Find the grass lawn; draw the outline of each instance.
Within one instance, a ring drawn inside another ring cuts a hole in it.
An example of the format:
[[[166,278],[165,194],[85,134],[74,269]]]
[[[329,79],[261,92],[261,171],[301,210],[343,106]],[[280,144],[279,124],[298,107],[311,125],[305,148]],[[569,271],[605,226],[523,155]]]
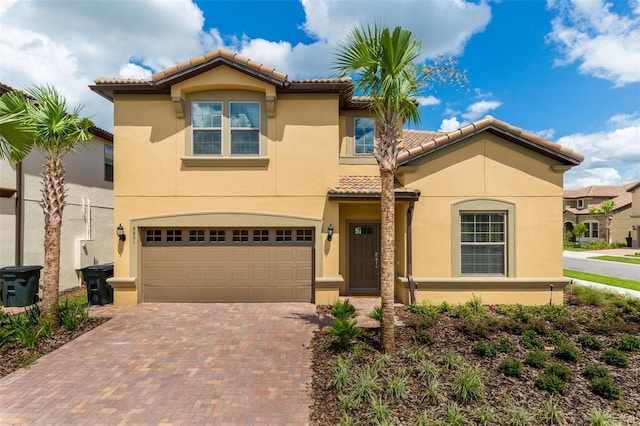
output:
[[[591,259],[608,261],[624,263],[640,265],[640,257],[630,256],[632,257],[612,256],[608,256],[604,255],[606,256],[600,256],[588,257],[588,259]]]
[[[612,286],[640,291],[640,281],[629,280],[612,277],[604,276],[600,275],[565,269],[563,273],[566,277],[572,278],[604,284]]]

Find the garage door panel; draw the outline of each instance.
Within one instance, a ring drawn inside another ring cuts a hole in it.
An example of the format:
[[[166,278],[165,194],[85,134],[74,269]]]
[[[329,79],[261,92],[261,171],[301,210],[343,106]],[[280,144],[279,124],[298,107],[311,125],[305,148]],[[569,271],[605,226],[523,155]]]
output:
[[[154,245],[142,245],[142,276],[143,300],[149,302],[217,302],[261,302],[284,301],[309,301],[311,297],[311,267],[312,257],[310,245],[296,245],[292,242],[238,245],[228,239],[219,245],[210,244],[188,244],[185,240],[179,245],[160,244]],[[227,237],[231,234],[227,230]]]

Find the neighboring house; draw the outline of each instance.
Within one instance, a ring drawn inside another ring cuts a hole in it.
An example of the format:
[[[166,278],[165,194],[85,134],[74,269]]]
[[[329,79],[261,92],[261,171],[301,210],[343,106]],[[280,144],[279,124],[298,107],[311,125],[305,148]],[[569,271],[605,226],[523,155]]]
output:
[[[330,303],[341,295],[379,295],[380,183],[378,167],[372,155],[374,126],[366,98],[353,97],[351,79],[288,80],[287,75],[225,50],[216,50],[159,72],[150,80],[98,79],[91,89],[114,103],[114,135],[118,148],[115,159],[115,224],[123,224],[125,240],[119,242],[115,259],[115,277],[108,281],[115,287],[115,304],[173,301],[191,302],[290,301]],[[410,279],[418,284],[418,300],[460,302],[479,294],[485,303],[549,304],[553,284],[553,303],[562,303],[562,290],[568,281],[562,278],[562,241],[557,231],[561,223],[563,173],[583,160],[583,156],[489,116],[450,133],[405,130],[396,182],[396,298],[408,303]]]
[[[631,233],[633,241],[633,247],[640,248],[640,182],[638,182],[634,185],[630,186],[627,190],[631,195],[632,199],[632,204],[630,216],[631,228]]]
[[[77,152],[67,155],[64,160],[67,172],[66,176],[67,204],[64,210],[61,238],[60,290],[80,285],[82,278],[79,268],[86,266],[113,262],[114,233],[113,222],[113,134],[94,126],[90,130],[93,136],[86,146],[78,148]],[[41,172],[46,158],[35,149],[18,165],[0,159],[0,267],[22,265],[44,265],[44,214],[39,204],[41,199]],[[15,89],[0,83],[0,95]]]
[[[614,202],[614,209],[610,226],[611,242],[619,242],[625,244],[630,231],[633,235],[632,224],[632,194],[628,191],[640,182],[632,182],[622,185],[595,185],[573,190],[564,190],[564,196],[565,208],[563,218],[563,229],[565,233],[571,231],[576,224],[583,223],[587,226],[587,232],[582,239],[583,241],[604,240],[606,236],[606,223],[604,215],[591,213],[590,208],[600,208],[602,203],[609,200]],[[635,239],[634,247],[637,247],[637,238],[631,237]]]

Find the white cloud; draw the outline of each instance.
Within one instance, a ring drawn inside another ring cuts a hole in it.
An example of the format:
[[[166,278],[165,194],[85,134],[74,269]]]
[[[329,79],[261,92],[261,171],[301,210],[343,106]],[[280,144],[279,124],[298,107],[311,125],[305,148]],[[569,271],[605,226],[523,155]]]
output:
[[[472,104],[468,107],[466,112],[462,114],[462,117],[469,122],[474,121],[486,115],[491,111],[497,108],[503,104],[498,101],[486,101],[482,100],[484,101],[479,101]]]
[[[420,96],[416,98],[416,100],[420,106],[428,106],[439,105],[441,102],[441,100],[435,97],[430,95],[431,96]]]
[[[611,81],[618,86],[640,81],[640,8],[638,1],[628,3],[632,11],[629,16],[623,16],[611,11],[613,5],[602,0],[548,0],[549,9],[557,10],[559,14],[552,22],[553,31],[548,35],[548,40],[557,44],[564,56],[556,61],[557,66],[578,62],[580,72]]]
[[[621,184],[640,179],[640,112],[632,114],[617,115],[608,120],[609,129],[589,134],[574,134],[565,136],[558,139],[558,143],[584,155],[585,159],[582,164],[565,174],[565,187],[570,188],[586,186],[583,182],[593,182],[591,184]]]
[[[123,78],[138,79],[150,79],[153,73],[148,69],[136,64],[128,63],[121,67],[118,75]]]
[[[555,134],[555,129],[542,129],[544,130],[532,131],[530,132],[534,134],[548,140],[552,139]]]
[[[458,121],[456,117],[454,117],[447,119],[443,119],[439,129],[438,131],[443,132],[449,132],[457,130],[458,128],[462,127],[462,124]]]

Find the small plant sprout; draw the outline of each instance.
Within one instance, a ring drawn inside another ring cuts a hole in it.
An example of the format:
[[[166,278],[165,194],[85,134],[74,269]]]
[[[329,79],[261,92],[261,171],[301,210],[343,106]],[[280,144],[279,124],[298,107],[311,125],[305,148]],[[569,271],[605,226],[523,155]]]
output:
[[[476,418],[477,423],[481,426],[489,426],[497,423],[498,419],[498,416],[496,412],[492,407],[488,406],[484,406],[479,409],[477,413]]]
[[[538,416],[543,425],[564,425],[566,422],[566,416],[564,412],[560,406],[560,399],[552,395],[549,399],[543,402]]]
[[[382,316],[382,307],[380,306],[376,306],[373,311],[368,314],[367,316],[370,318],[379,322],[381,322]]]
[[[534,416],[530,413],[523,407],[510,404],[507,414],[507,424],[511,426],[525,426],[532,425],[534,420]]]
[[[449,426],[459,426],[466,425],[468,421],[464,415],[461,408],[459,406],[455,401],[450,401],[447,405],[445,414],[446,424]]]
[[[413,362],[420,362],[426,358],[427,353],[425,348],[421,346],[413,346],[408,350],[406,355],[409,360]]]
[[[443,355],[442,361],[446,369],[455,369],[459,367],[462,363],[462,359],[461,355],[453,351],[449,350]]]
[[[437,365],[427,360],[422,360],[418,366],[418,376],[422,379],[429,383],[435,379],[438,376],[439,372]]]
[[[479,367],[468,367],[457,374],[453,381],[452,388],[454,396],[458,401],[465,402],[471,402],[480,400],[484,391],[483,377],[482,372]]]
[[[427,386],[426,391],[422,398],[422,401],[427,400],[434,402],[440,401],[439,394],[440,382],[435,378],[429,382]]]
[[[399,399],[406,399],[408,395],[408,377],[404,371],[400,371],[396,374],[391,376],[387,379],[387,392],[391,397]]]
[[[392,417],[390,408],[388,403],[383,402],[382,398],[376,397],[372,397],[370,403],[371,413],[371,417],[375,424],[390,424],[391,418]]]
[[[339,356],[336,361],[336,365],[334,374],[333,378],[329,381],[328,386],[329,387],[335,388],[338,392],[342,392],[347,386],[349,384],[350,378],[351,363],[349,359],[341,356]]]
[[[599,410],[598,408],[594,408],[588,415],[587,418],[589,422],[589,426],[620,426],[620,425],[609,412]]]

